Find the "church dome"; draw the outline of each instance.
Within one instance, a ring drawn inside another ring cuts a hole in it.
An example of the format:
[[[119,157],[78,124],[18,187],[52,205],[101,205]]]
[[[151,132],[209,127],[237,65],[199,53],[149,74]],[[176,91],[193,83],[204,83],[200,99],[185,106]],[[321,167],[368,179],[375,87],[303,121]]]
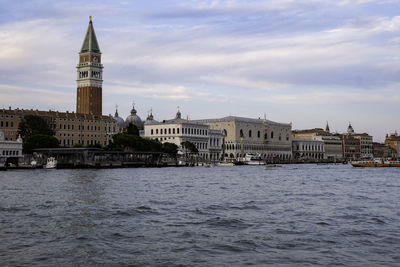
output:
[[[160,123],[158,121],[154,120],[154,118],[152,112],[150,112],[150,113],[146,119],[145,123],[143,124],[147,125]]]
[[[125,126],[127,127],[131,124],[136,126],[139,130],[143,130],[143,123],[140,117],[136,114],[137,112],[133,106],[131,111],[131,115],[128,116],[125,121]]]
[[[119,117],[117,109],[116,110],[114,117],[115,122],[116,121],[120,128],[124,128],[125,126],[125,122],[123,118]]]

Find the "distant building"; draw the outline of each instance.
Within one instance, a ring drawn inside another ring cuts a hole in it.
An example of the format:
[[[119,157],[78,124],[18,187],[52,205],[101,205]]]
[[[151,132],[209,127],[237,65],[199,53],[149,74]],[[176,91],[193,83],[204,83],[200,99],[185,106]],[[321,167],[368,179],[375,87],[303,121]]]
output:
[[[366,133],[362,133],[360,134],[353,134],[352,136],[355,138],[360,140],[360,148],[361,158],[373,158],[373,137],[369,135]]]
[[[361,144],[360,139],[355,138],[351,135],[345,134],[341,134],[343,135],[339,135],[342,141],[344,158],[348,160],[353,160],[360,159],[361,157]]]
[[[392,158],[396,157],[397,152],[392,148],[386,144],[376,143],[378,142],[373,142],[373,157],[376,158]]]
[[[324,159],[325,155],[325,145],[324,141],[320,140],[306,139],[293,139],[292,148],[293,152],[293,156],[295,159],[306,160],[314,160],[316,161]]]
[[[343,151],[342,140],[337,136],[330,133],[328,122],[324,131],[322,128],[307,129],[305,130],[292,130],[292,136],[293,140],[299,140],[322,141],[324,150],[323,151],[323,159],[328,160],[334,161],[343,159]]]
[[[161,122],[155,121],[151,113],[144,124],[144,137],[150,138],[164,143],[165,142],[173,143],[182,149],[182,143],[187,141],[193,143],[199,151],[199,156],[204,159],[209,160],[219,160],[222,149],[222,132],[210,130],[210,126],[194,121],[187,120],[181,118],[181,112],[178,111],[175,118],[170,120],[164,120]]]
[[[386,135],[386,138],[384,143],[388,145],[390,147],[396,151],[398,150],[399,146],[400,137],[396,131],[395,133],[389,134],[391,135]]]
[[[0,129],[4,132],[6,140],[16,140],[18,131],[19,124],[26,115],[35,115],[43,118],[55,132],[55,137],[58,139],[60,146],[71,147],[75,145],[81,145],[85,146],[96,145],[104,146],[108,145],[111,140],[113,135],[119,132],[119,126],[112,116],[98,116],[83,114],[78,114],[73,112],[43,111],[35,110],[13,109],[0,109]]]
[[[21,138],[17,138],[17,139],[13,141],[7,140],[5,138],[4,132],[0,130],[0,158],[2,158],[2,161],[16,164],[23,161],[22,144],[22,140]]]
[[[221,118],[219,119],[210,119],[196,120],[196,122],[208,125],[212,129],[221,131],[224,135],[223,141],[224,143],[224,158],[238,159],[245,156],[246,153],[251,153],[258,154],[266,158],[290,159],[292,156],[291,124],[279,123],[264,119],[256,119],[231,116]]]

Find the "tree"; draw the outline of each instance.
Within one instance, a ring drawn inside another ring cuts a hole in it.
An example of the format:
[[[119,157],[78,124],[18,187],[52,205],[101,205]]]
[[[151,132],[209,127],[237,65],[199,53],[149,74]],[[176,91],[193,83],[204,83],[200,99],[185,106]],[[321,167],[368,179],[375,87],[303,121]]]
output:
[[[129,123],[126,129],[127,133],[131,135],[139,136],[139,130],[136,125],[132,124],[134,123]]]
[[[177,145],[173,143],[166,142],[162,144],[162,152],[169,154],[170,156],[175,158],[177,154],[178,148],[178,146]]]
[[[113,141],[109,144],[109,149],[116,151],[124,151],[131,150],[129,151],[151,152],[162,152],[162,146],[160,142],[153,140],[130,134],[125,133],[121,133],[113,136]]]
[[[25,141],[34,135],[43,135],[54,136],[55,132],[51,129],[47,123],[42,117],[34,115],[26,115],[22,120],[19,125],[18,130],[18,135],[20,135],[24,141]]]
[[[23,152],[26,153],[31,154],[33,150],[33,149],[42,148],[55,148],[59,147],[59,143],[57,139],[53,136],[46,135],[40,134],[36,134],[31,136],[23,142]]]
[[[190,141],[186,141],[181,143],[182,147],[187,150],[191,153],[197,154],[199,152],[195,145],[191,142]]]

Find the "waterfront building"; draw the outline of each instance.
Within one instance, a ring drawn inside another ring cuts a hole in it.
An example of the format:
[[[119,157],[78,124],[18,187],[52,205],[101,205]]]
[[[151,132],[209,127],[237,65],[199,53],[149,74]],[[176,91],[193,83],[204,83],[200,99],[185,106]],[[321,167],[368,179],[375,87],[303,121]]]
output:
[[[373,158],[373,137],[369,135],[366,133],[363,133],[359,134],[353,134],[353,137],[360,140],[360,148],[361,158]]]
[[[328,160],[334,161],[343,159],[343,150],[342,141],[339,137],[334,135],[330,133],[328,122],[326,128],[327,129],[318,128],[302,130],[292,130],[292,139],[310,140],[321,141],[324,143],[323,148],[324,148],[323,155],[323,159]]]
[[[0,158],[5,162],[17,164],[23,161],[22,144],[22,140],[19,136],[16,140],[6,140],[4,132],[0,130]]]
[[[288,160],[292,157],[292,151],[291,124],[287,123],[279,123],[264,119],[256,119],[232,116],[228,116],[220,119],[210,119],[196,120],[196,122],[208,125],[212,129],[221,131],[223,134],[224,151],[223,158],[240,159],[247,153],[259,154],[265,158],[276,158]]]
[[[397,152],[392,148],[386,144],[376,143],[378,142],[373,142],[373,157],[376,158],[392,158],[396,157]]]
[[[152,113],[148,118],[144,124],[144,137],[150,138],[164,143],[165,142],[173,143],[182,149],[181,144],[186,141],[193,143],[199,151],[199,156],[204,159],[209,160],[214,160],[221,155],[222,145],[222,132],[211,131],[209,126],[198,122],[180,118],[182,112],[178,111],[175,118],[170,120],[164,120],[160,122],[154,121]]]
[[[120,131],[118,124],[111,115],[107,116],[99,116],[84,114],[79,114],[72,112],[47,111],[16,109],[0,109],[0,129],[4,132],[6,140],[15,140],[18,136],[18,128],[20,123],[26,115],[35,115],[43,118],[55,133],[55,137],[58,139],[60,146],[71,147],[75,145],[90,146],[96,145],[107,146],[111,140],[113,135]]]
[[[293,156],[295,159],[304,160],[309,160],[316,161],[321,160],[325,158],[325,145],[324,141],[320,140],[306,139],[293,139],[292,142],[292,146]]]
[[[384,143],[386,144],[393,149],[393,150],[398,151],[400,142],[400,137],[396,130],[396,132],[389,135],[388,133],[386,136],[385,141]]]
[[[102,72],[103,66],[101,63],[101,54],[93,26],[92,20],[90,16],[89,25],[80,51],[79,56],[79,62],[77,66],[77,92],[76,113],[83,114],[101,116],[102,114]]]
[[[348,134],[341,134],[339,136],[342,141],[343,149],[343,155],[346,160],[353,160],[360,159],[361,155],[361,144],[360,139],[358,139]]]

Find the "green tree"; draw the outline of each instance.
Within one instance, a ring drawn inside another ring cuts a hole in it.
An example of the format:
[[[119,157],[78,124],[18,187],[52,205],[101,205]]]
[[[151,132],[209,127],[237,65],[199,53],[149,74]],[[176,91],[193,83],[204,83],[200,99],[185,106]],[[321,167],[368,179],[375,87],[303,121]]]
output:
[[[186,141],[181,143],[182,147],[187,150],[191,153],[197,154],[199,152],[195,145],[191,142],[190,141]]]
[[[153,152],[162,152],[162,147],[161,143],[155,140],[140,137],[140,136],[125,133],[121,133],[113,136],[113,141],[109,144],[109,149],[116,151],[130,151]]]
[[[135,125],[131,123],[129,123],[126,129],[127,133],[131,135],[139,136],[139,130],[136,125]]]
[[[177,154],[178,148],[178,146],[176,144],[167,142],[162,144],[162,152],[169,154],[170,156],[175,158]]]
[[[24,141],[25,141],[34,135],[43,135],[54,136],[55,132],[51,129],[47,123],[42,117],[34,115],[26,115],[22,120],[19,125],[18,130],[18,135],[20,135]]]
[[[59,147],[59,143],[57,139],[53,136],[40,134],[34,134],[24,141],[23,146],[23,152],[26,153],[31,154],[33,150],[33,149],[42,148],[55,148]]]

